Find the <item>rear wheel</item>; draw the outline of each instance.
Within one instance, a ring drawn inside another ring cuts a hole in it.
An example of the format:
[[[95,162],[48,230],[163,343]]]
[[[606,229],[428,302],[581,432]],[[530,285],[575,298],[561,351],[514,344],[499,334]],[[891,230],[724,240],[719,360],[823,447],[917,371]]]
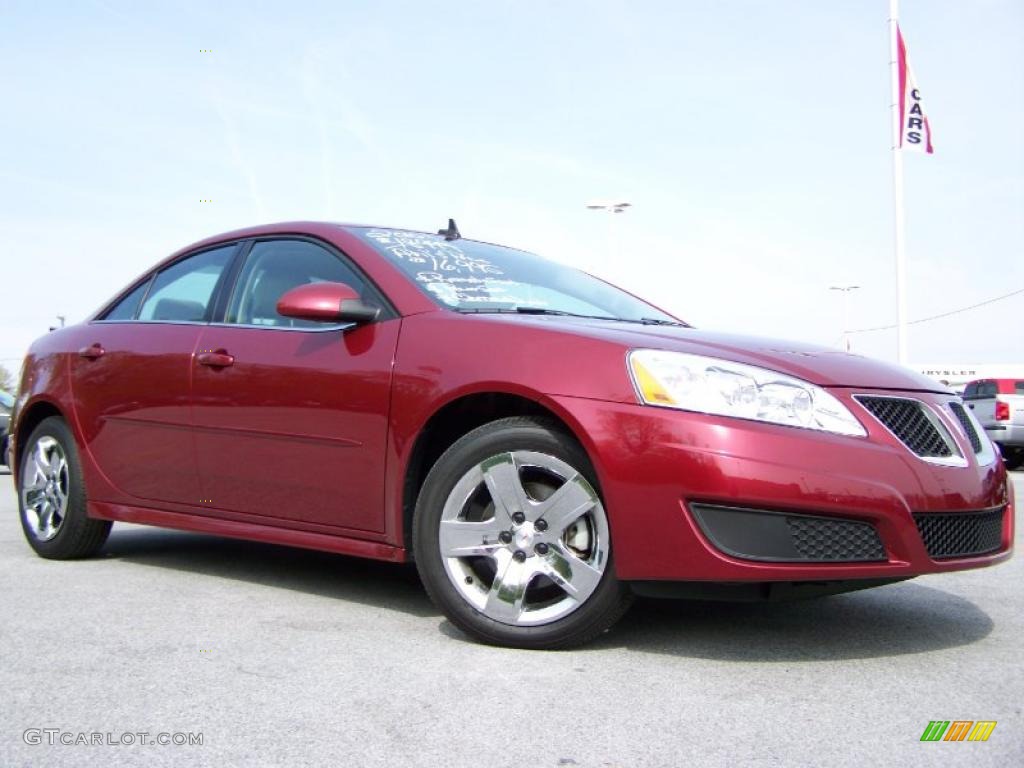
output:
[[[550,422],[519,417],[497,421],[474,430],[455,443],[432,468],[419,495],[414,523],[414,547],[417,566],[430,596],[447,617],[470,635],[489,643],[528,648],[561,648],[585,643],[611,626],[629,607],[631,592],[614,577],[609,524],[587,456],[578,444]]]
[[[87,557],[96,553],[103,546],[111,527],[111,522],[89,519],[86,514],[86,497],[76,445],[72,433],[61,418],[54,416],[44,420],[30,434],[20,461],[20,481],[18,485],[20,516],[24,533],[31,547],[42,557],[53,559],[69,559]]]

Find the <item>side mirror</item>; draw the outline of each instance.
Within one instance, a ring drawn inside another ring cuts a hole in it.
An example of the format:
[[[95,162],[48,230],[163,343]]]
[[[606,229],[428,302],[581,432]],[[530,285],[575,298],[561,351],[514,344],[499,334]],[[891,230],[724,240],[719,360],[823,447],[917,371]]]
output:
[[[355,290],[347,284],[335,282],[322,282],[302,285],[287,291],[278,301],[276,305],[277,312],[282,316],[306,320],[324,322],[348,322],[363,323],[372,321],[378,316],[380,309],[363,303]]]

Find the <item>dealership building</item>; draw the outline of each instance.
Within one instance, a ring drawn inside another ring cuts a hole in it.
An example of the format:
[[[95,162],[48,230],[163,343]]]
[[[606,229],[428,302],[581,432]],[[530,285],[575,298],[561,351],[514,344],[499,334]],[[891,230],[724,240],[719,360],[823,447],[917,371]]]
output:
[[[943,383],[958,392],[962,392],[966,384],[973,380],[985,378],[1019,378],[1024,379],[1024,364],[993,364],[952,364],[918,365],[910,366],[918,372]]]

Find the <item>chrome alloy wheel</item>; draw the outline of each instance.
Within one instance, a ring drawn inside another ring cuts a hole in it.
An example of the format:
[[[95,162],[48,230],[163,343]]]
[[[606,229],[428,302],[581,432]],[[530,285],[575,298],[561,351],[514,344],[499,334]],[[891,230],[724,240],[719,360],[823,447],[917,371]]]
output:
[[[34,537],[40,541],[49,541],[57,535],[66,515],[70,490],[68,464],[64,450],[59,442],[52,437],[45,435],[39,438],[23,461],[21,489],[22,504],[25,511],[25,519]]]
[[[604,507],[590,483],[569,464],[551,455],[530,451],[515,451],[492,456],[467,471],[450,492],[441,515],[438,543],[447,575],[460,595],[487,618],[513,626],[534,626],[554,622],[573,612],[588,599],[600,583],[608,560],[609,534]]]

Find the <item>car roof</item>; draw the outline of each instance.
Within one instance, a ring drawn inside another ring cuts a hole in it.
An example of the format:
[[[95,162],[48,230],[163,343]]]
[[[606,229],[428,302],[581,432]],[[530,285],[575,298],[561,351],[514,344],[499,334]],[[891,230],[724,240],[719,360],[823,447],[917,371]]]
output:
[[[390,231],[406,232],[437,237],[441,233],[396,226],[374,225],[364,223],[297,220],[251,226],[221,233],[204,238],[178,250],[168,261],[185,252],[227,241],[272,235],[282,235],[286,234],[299,235],[329,236],[330,230],[371,229],[378,229]],[[497,243],[460,236],[460,240],[507,248],[511,250],[523,250]]]

